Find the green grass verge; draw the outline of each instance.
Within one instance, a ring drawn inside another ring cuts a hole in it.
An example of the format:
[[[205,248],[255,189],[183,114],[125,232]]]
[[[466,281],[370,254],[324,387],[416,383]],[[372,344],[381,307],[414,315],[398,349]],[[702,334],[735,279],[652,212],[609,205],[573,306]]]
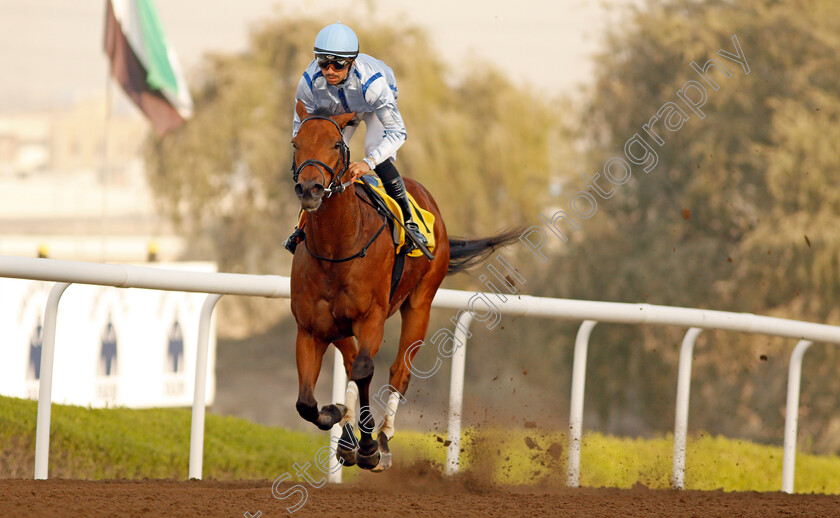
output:
[[[480,473],[490,481],[501,484],[565,484],[568,446],[568,436],[562,433],[528,430],[466,429],[464,435],[461,462],[462,468]],[[700,434],[689,438],[687,445],[685,489],[739,491],[780,491],[782,475],[782,447],[754,444],[748,441]],[[673,435],[651,439],[611,437],[596,433],[584,434],[581,448],[580,485],[587,487],[608,487],[629,488],[639,483],[653,489],[670,489],[673,458]],[[797,453],[795,491],[799,493],[840,494],[840,457]],[[444,465],[446,454],[444,438],[436,435],[398,430],[392,445],[395,457],[403,461],[425,459]]]
[[[183,409],[98,409],[53,405],[49,477],[87,479],[134,478],[188,478],[190,411]],[[274,479],[285,473],[295,474],[292,464],[314,463],[316,451],[327,444],[326,434],[296,432],[255,424],[245,420],[208,414],[205,424],[204,479]],[[498,484],[565,484],[568,440],[566,434],[524,429],[483,429],[465,429],[462,447],[462,468]],[[686,489],[741,491],[778,491],[781,486],[782,448],[701,434],[688,440]],[[671,436],[652,439],[616,438],[593,433],[583,436],[580,477],[581,486],[630,488],[638,482],[656,490],[670,487],[673,441]],[[37,402],[0,396],[0,477],[32,477]],[[801,454],[796,455],[796,492],[840,494],[840,457]],[[444,466],[447,446],[442,435],[399,430],[391,444],[395,462],[403,466],[422,461]],[[352,480],[357,470],[347,469],[344,480]]]
[[[50,477],[89,479],[132,478],[165,478],[186,479],[188,475],[191,411],[184,409],[91,409],[73,406],[53,405],[51,424]],[[294,474],[292,463],[312,463],[317,450],[326,445],[324,434],[293,432],[275,427],[262,426],[242,419],[206,414],[203,473],[205,479],[273,479],[287,472]],[[6,460],[0,467],[4,472],[0,476],[31,476],[33,472],[37,402],[0,396],[0,457]]]

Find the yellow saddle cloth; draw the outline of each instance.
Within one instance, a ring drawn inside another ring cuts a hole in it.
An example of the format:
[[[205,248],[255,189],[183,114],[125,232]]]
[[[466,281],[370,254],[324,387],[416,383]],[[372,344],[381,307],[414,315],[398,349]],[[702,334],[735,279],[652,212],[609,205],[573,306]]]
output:
[[[430,252],[434,253],[436,245],[433,229],[435,218],[433,214],[419,206],[412,195],[408,192],[408,199],[414,211],[414,220],[418,225],[421,233],[424,235],[428,242],[426,246]],[[389,209],[393,212],[400,222],[404,221],[401,208],[397,202],[387,194],[379,178],[375,175],[371,174],[366,174],[356,181],[357,183],[364,182],[384,200]],[[398,241],[397,253],[401,251],[407,244],[404,230],[402,226],[396,225],[396,229]],[[407,254],[410,257],[418,257],[423,255],[419,249],[415,249]]]

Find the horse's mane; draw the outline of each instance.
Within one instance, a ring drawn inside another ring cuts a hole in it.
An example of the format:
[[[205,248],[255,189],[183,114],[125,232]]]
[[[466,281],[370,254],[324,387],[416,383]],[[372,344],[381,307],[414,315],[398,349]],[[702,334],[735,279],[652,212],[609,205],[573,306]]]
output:
[[[326,107],[318,107],[310,114],[313,116],[318,116],[329,117],[333,115]]]
[[[313,110],[308,116],[327,117],[332,117],[338,114],[331,113],[328,108],[324,107],[318,107]],[[352,118],[345,126],[356,126],[359,122],[356,117]]]

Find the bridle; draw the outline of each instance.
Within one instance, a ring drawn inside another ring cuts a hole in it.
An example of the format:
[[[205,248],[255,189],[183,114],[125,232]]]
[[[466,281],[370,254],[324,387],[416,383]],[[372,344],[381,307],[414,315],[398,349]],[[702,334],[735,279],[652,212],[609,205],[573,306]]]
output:
[[[341,178],[347,170],[349,166],[349,148],[343,138],[343,134],[339,125],[330,117],[316,115],[308,117],[301,122],[300,126],[311,120],[326,120],[333,124],[339,132],[340,138],[340,156],[338,162],[334,168],[321,161],[314,159],[307,159],[298,166],[295,162],[294,154],[291,167],[293,179],[296,185],[300,174],[303,169],[310,166],[316,167],[321,174],[326,184],[326,176],[325,171],[329,172],[331,176],[331,180],[324,190],[326,197],[336,194],[341,194],[353,181],[341,183]],[[337,168],[343,163],[341,169],[336,173],[335,168]]]
[[[324,116],[311,116],[301,121],[301,126],[308,121],[316,119],[327,120],[331,122],[339,132],[340,138],[340,156],[338,162],[334,168],[321,161],[314,159],[305,160],[299,166],[295,164],[294,154],[291,168],[294,181],[296,185],[301,171],[308,166],[316,167],[326,182],[325,169],[333,177],[325,189],[325,197],[335,194],[341,194],[346,188],[352,184],[352,180],[344,183],[340,181],[349,166],[349,148],[343,139],[343,134],[339,125],[332,118]],[[308,241],[304,238],[303,242],[308,252],[313,258],[335,263],[345,262],[360,257],[365,257],[368,249],[384,230],[387,224],[387,220],[376,207],[359,196],[365,202],[372,206],[382,218],[382,224],[378,230],[359,252],[347,257],[335,259],[318,255],[309,250]],[[337,174],[335,170],[343,163]]]

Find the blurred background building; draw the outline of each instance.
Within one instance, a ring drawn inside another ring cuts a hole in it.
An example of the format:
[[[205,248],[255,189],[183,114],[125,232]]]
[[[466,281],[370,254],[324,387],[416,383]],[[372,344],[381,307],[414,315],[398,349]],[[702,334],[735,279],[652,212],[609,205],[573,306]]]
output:
[[[175,236],[169,224],[159,215],[146,182],[140,150],[148,128],[146,123],[135,114],[124,109],[106,119],[106,96],[95,96],[78,100],[62,108],[0,112],[0,190],[3,201],[0,205],[0,254],[32,256],[40,251],[53,258],[95,261],[130,262],[146,261],[150,246],[157,246],[159,260],[175,260],[185,248],[183,239]]]

